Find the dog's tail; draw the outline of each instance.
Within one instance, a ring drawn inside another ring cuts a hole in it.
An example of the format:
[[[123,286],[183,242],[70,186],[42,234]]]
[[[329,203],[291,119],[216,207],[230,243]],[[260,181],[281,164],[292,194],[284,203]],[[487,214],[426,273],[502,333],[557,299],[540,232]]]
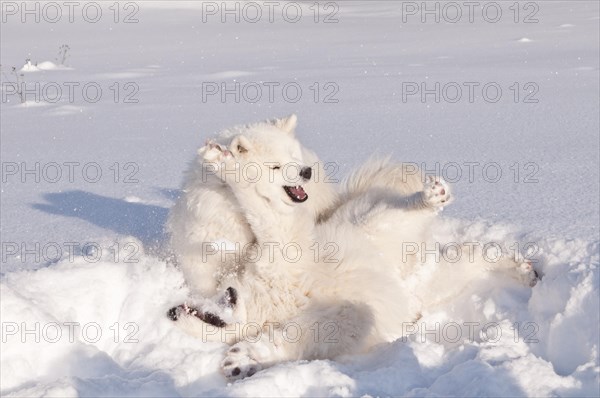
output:
[[[376,156],[371,158],[343,179],[338,190],[338,194],[335,202],[325,210],[321,212],[318,221],[323,222],[330,218],[334,211],[344,204],[372,189],[381,189],[389,192],[393,192],[401,196],[409,196],[424,190],[424,177],[423,173],[416,164],[393,162],[389,157],[378,157]]]
[[[394,163],[389,157],[373,157],[371,158],[345,178],[342,183],[342,196],[347,200],[351,199],[373,188],[380,188],[393,191],[403,196],[407,196],[423,190],[424,184],[423,174],[416,164],[408,163]]]

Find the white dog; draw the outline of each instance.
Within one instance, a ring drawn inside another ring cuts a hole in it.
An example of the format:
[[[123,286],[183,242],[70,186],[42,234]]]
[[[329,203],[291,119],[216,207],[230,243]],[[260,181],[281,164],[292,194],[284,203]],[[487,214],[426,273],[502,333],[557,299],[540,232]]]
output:
[[[242,132],[269,136],[272,140],[269,145],[281,152],[295,151],[295,158],[283,165],[285,173],[293,172],[299,156],[311,168],[312,178],[305,184],[305,192],[310,192],[310,200],[303,204],[313,220],[322,221],[327,219],[341,204],[373,187],[387,188],[402,194],[410,194],[422,190],[422,176],[416,168],[409,165],[394,165],[387,159],[373,159],[356,171],[339,187],[334,178],[330,178],[315,153],[302,146],[294,136],[298,118],[293,114],[287,117],[234,127],[221,132],[198,150],[197,156],[186,171],[181,195],[170,211],[166,226],[170,239],[170,244],[177,263],[182,270],[192,294],[197,297],[210,297],[216,294],[224,278],[241,274],[244,266],[237,254],[247,251],[256,240],[244,213],[240,208],[228,185],[221,178],[219,159],[231,144],[232,139]]]
[[[177,262],[183,272],[192,294],[207,297],[213,296],[226,276],[238,275],[242,270],[238,254],[247,249],[256,240],[245,215],[241,210],[228,185],[224,183],[219,172],[219,163],[215,162],[229,144],[234,136],[243,131],[263,132],[270,135],[274,141],[270,145],[293,149],[298,158],[302,156],[321,178],[311,180],[307,187],[312,194],[310,203],[305,204],[313,220],[325,215],[332,208],[337,197],[332,184],[325,180],[325,172],[322,164],[314,153],[300,145],[294,137],[297,120],[295,114],[285,118],[269,120],[249,125],[235,127],[221,132],[198,151],[197,157],[191,164],[186,173],[181,195],[170,211],[166,226],[170,239],[170,243]]]
[[[236,129],[226,148],[219,146],[209,157],[220,163],[218,177],[229,200],[222,210],[230,214],[232,208],[240,216],[234,220],[251,229],[242,238],[254,242],[252,256],[243,258],[244,272],[225,273],[218,283],[228,288],[230,303],[233,308],[233,321],[208,318],[207,322],[225,329],[228,342],[234,343],[222,364],[227,377],[236,378],[248,376],[265,367],[281,361],[296,359],[335,358],[340,355],[360,352],[379,343],[393,340],[403,335],[403,325],[416,319],[423,308],[451,296],[456,290],[456,280],[465,282],[479,275],[472,268],[454,264],[451,273],[441,264],[435,265],[439,272],[427,273],[417,256],[404,256],[401,242],[426,242],[431,239],[428,229],[439,207],[446,205],[450,198],[449,187],[440,179],[430,178],[424,185],[418,172],[406,181],[407,167],[383,161],[369,163],[347,179],[341,195],[329,199],[325,211],[315,211],[315,206],[307,206],[319,193],[320,187],[311,192],[311,159],[307,160],[301,147],[293,137],[282,138],[282,127],[274,123]],[[529,284],[536,279],[530,265],[506,259],[494,267],[508,270]],[[296,164],[298,172],[291,181],[283,169],[290,164]],[[215,239],[231,239],[226,224]],[[206,338],[208,327],[196,326],[196,334]],[[406,283],[417,278],[421,283]],[[289,335],[292,324],[295,336]]]

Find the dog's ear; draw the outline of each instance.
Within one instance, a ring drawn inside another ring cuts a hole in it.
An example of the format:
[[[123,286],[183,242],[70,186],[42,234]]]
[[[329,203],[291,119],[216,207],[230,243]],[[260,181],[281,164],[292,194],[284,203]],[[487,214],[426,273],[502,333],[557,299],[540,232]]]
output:
[[[238,155],[246,153],[250,150],[252,146],[250,142],[245,136],[241,135],[239,135],[233,139],[230,145],[230,151],[233,153]]]
[[[288,116],[283,118],[277,119],[276,118],[274,122],[275,126],[284,131],[292,135],[295,133],[295,130],[297,126],[297,116],[294,114],[292,114]]]

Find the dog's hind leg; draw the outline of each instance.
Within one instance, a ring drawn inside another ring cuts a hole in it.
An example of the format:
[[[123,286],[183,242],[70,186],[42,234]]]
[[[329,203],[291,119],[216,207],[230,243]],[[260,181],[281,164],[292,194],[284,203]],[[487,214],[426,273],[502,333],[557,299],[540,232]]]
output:
[[[534,287],[541,278],[539,273],[533,268],[532,261],[524,258],[520,255],[511,256],[503,253],[498,261],[491,262],[488,257],[486,260],[489,268],[493,271],[500,272],[509,276],[526,286]]]
[[[231,347],[222,363],[223,372],[228,379],[233,380],[251,376],[260,370],[284,361],[303,359],[330,359],[343,355],[361,352],[366,345],[366,340],[372,333],[374,323],[372,311],[367,305],[344,301],[336,303],[324,303],[312,305],[304,310],[302,314],[283,323],[267,323],[261,334],[252,338],[246,338]]]

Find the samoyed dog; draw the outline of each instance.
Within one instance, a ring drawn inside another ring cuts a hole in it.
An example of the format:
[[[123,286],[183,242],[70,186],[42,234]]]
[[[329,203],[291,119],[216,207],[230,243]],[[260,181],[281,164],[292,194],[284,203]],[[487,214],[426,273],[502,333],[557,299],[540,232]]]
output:
[[[387,159],[373,159],[350,175],[342,185],[329,175],[315,153],[300,144],[295,135],[297,116],[293,114],[287,117],[272,119],[252,124],[233,127],[222,131],[200,148],[185,174],[182,193],[170,211],[165,228],[170,238],[170,245],[176,261],[183,273],[193,298],[212,297],[221,289],[223,279],[240,274],[244,269],[240,254],[251,250],[256,240],[246,215],[240,207],[228,184],[222,178],[219,159],[231,144],[234,138],[243,133],[271,138],[270,147],[274,153],[292,153],[294,157],[278,163],[284,167],[282,171],[292,179],[300,158],[310,169],[311,178],[306,183],[300,200],[314,222],[326,220],[344,202],[372,187],[386,187],[402,194],[410,194],[422,190],[422,177],[420,171],[408,165],[393,164]],[[293,196],[294,187],[290,186],[286,193]],[[246,172],[251,173],[254,165],[249,163]],[[270,173],[278,172],[279,167],[275,167]],[[275,155],[270,161],[277,160]]]
[[[223,372],[230,380],[250,376],[261,369],[283,361],[302,359],[333,359],[342,355],[360,353],[378,344],[402,337],[405,325],[418,319],[420,312],[452,297],[461,286],[491,270],[503,270],[531,286],[537,277],[530,264],[506,258],[490,266],[477,268],[470,264],[423,264],[417,256],[404,254],[402,242],[424,243],[432,240],[431,227],[439,209],[451,201],[450,187],[440,178],[423,178],[418,172],[407,180],[407,167],[386,160],[370,161],[351,175],[337,193],[316,181],[313,166],[314,156],[300,145],[288,124],[290,120],[280,120],[235,128],[222,135],[223,141],[211,143],[199,153],[199,170],[209,161],[216,162],[213,185],[194,184],[193,170],[188,177],[183,199],[170,217],[171,231],[180,234],[182,252],[198,256],[188,266],[204,269],[185,272],[190,284],[212,283],[210,289],[223,291],[228,312],[216,315],[202,308],[178,313],[172,318],[184,323],[194,319],[187,329],[204,339],[214,340],[215,336],[232,345],[222,363]],[[229,265],[217,262],[212,269],[202,261],[202,249],[185,251],[204,242],[213,242],[251,242],[250,254],[235,259],[242,267],[231,272],[220,272]],[[177,232],[180,223],[192,216],[188,225]],[[288,165],[294,165],[295,173],[287,173]],[[204,217],[217,220],[214,224],[206,223]]]
[[[192,294],[201,297],[213,297],[226,276],[237,275],[244,269],[239,254],[249,250],[255,239],[246,216],[238,204],[230,188],[222,178],[217,160],[230,145],[232,138],[244,131],[263,134],[272,139],[273,150],[279,149],[287,153],[286,148],[290,148],[295,157],[294,162],[301,158],[313,169],[320,178],[312,178],[306,187],[312,194],[310,202],[306,203],[305,207],[313,220],[326,216],[336,201],[337,197],[333,184],[326,180],[323,165],[314,153],[301,145],[294,137],[297,121],[296,115],[243,126],[238,126],[222,131],[198,150],[197,157],[190,165],[186,173],[181,195],[170,211],[166,225],[167,232],[170,237],[170,245],[176,260],[182,271]],[[253,165],[248,165],[248,173],[254,172]],[[307,196],[300,199],[305,202]]]

